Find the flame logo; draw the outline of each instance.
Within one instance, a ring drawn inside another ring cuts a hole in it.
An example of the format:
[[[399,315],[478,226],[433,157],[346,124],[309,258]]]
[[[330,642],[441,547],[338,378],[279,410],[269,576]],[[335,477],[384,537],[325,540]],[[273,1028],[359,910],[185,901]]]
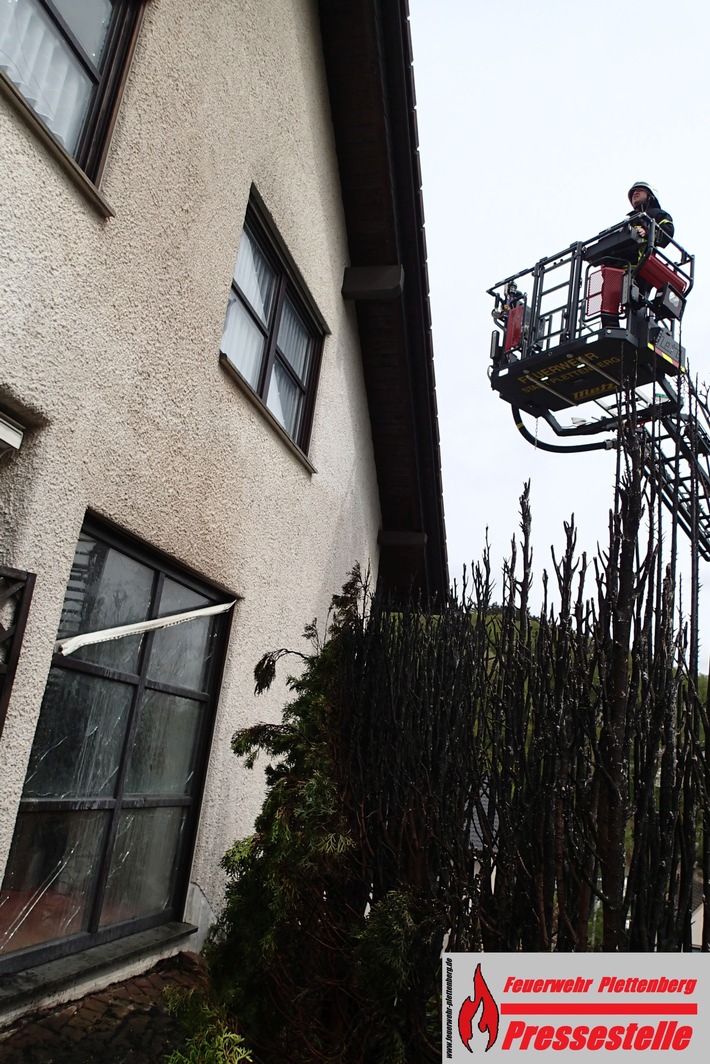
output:
[[[485,1053],[493,1046],[498,1036],[499,1022],[499,1012],[498,1007],[483,977],[480,962],[476,969],[473,980],[474,997],[465,999],[460,1010],[458,1020],[458,1028],[460,1037],[469,1052],[473,1052],[470,1044],[473,1036],[473,1022],[478,1009],[482,1004],[482,1011],[478,1026],[480,1032],[488,1035],[488,1042]]]

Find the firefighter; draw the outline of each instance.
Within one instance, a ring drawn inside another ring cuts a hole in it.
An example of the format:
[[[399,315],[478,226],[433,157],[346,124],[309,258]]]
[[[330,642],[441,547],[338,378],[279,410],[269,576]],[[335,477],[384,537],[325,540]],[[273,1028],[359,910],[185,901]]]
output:
[[[491,313],[495,321],[503,330],[504,343],[507,335],[508,323],[511,311],[520,305],[526,298],[524,293],[518,290],[514,280],[507,283],[503,296],[496,299],[497,305]],[[494,367],[498,368],[503,363],[507,364],[518,358],[511,351],[505,352],[496,345],[495,352],[492,356]]]
[[[672,218],[668,212],[661,208],[656,195],[651,186],[644,182],[635,182],[628,191],[628,196],[632,209],[629,213],[629,218],[640,212],[646,213],[656,224],[655,245],[662,247],[666,246],[670,237],[674,236],[674,227]],[[646,238],[646,227],[642,224],[635,226],[642,237]]]
[[[510,311],[518,305],[525,297],[523,293],[517,289],[514,281],[510,281],[506,287],[504,297],[502,297],[499,304],[491,313],[494,319],[500,325],[505,327]]]

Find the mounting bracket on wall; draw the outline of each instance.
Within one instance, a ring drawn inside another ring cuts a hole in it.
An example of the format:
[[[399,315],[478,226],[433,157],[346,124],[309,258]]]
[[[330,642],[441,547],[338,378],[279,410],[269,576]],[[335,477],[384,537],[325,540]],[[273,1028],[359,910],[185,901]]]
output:
[[[399,264],[382,266],[350,266],[345,268],[342,287],[341,291],[344,299],[359,301],[368,301],[385,302],[394,301],[402,294],[404,282],[404,268]]]
[[[22,443],[25,431],[21,425],[0,410],[0,455],[10,450],[19,450]]]

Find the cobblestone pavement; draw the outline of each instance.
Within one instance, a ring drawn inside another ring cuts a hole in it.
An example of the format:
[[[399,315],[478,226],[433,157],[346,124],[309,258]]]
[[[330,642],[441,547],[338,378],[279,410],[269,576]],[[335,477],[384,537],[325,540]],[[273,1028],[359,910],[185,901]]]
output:
[[[190,988],[200,985],[206,978],[203,962],[196,954],[181,953],[158,964],[140,976],[117,983],[77,1001],[32,1013],[17,1020],[9,1027],[0,1029],[0,1064],[163,1064],[165,1054],[184,1043],[178,1023],[168,1014],[162,999],[162,991],[167,986]]]

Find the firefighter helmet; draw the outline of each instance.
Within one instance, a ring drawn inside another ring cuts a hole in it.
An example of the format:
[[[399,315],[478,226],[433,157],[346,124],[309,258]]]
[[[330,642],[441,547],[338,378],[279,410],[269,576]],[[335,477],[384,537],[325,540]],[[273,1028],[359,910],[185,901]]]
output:
[[[641,189],[647,192],[649,197],[648,206],[653,206],[658,207],[659,205],[657,194],[653,188],[646,181],[639,181],[632,184],[628,191],[628,198],[630,203],[632,203],[632,195],[635,189]]]

